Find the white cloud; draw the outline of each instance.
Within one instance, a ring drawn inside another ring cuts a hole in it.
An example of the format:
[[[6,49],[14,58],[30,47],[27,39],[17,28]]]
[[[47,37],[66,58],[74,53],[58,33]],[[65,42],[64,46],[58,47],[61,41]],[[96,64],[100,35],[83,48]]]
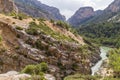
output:
[[[67,19],[72,16],[75,12],[77,10],[81,7],[87,6],[91,6],[92,7],[96,10],[101,9],[103,9],[109,5],[113,0],[38,0],[41,1],[43,3],[47,4],[51,6],[53,6],[59,8],[61,13],[66,16]]]

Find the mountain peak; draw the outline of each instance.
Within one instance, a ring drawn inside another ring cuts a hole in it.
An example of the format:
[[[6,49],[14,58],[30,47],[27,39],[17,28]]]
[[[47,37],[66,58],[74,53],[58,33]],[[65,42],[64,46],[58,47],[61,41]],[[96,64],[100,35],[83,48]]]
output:
[[[77,26],[87,19],[93,16],[94,14],[94,9],[91,7],[81,7],[80,9],[76,11],[76,13],[67,21],[74,26]]]

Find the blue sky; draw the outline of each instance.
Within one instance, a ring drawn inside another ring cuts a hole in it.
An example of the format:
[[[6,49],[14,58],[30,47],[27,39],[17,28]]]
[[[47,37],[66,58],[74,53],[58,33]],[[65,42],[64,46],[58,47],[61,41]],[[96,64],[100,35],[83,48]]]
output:
[[[72,16],[75,12],[77,10],[81,7],[88,6],[90,6],[94,8],[95,10],[102,9],[106,8],[110,3],[114,1],[115,0],[38,0],[45,4],[47,4],[51,6],[53,6],[59,8],[59,9],[61,13],[62,14],[66,16],[66,18],[68,18]]]

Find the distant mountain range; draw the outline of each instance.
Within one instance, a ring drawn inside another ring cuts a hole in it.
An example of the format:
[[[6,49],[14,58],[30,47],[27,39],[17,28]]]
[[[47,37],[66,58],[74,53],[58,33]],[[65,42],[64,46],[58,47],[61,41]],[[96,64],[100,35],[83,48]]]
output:
[[[118,14],[119,14],[120,8],[120,0],[113,0],[115,1],[111,3],[108,7],[103,10],[94,11],[92,7],[87,7],[81,8],[78,10],[76,12],[69,20],[68,18],[68,22],[72,25],[77,27],[78,26],[84,24],[98,22],[106,21],[110,19]]]
[[[59,9],[58,9],[54,7],[49,6],[41,3],[40,1],[36,0],[14,0],[15,4],[18,8],[20,12],[23,12],[30,15],[34,17],[38,17],[47,19],[60,20],[65,21],[65,16],[61,15]]]
[[[7,13],[13,10],[14,11],[18,12],[18,11],[29,15],[33,17],[48,19],[59,20],[66,21],[65,16],[61,15],[59,9],[58,9],[54,7],[49,6],[45,4],[42,4],[40,1],[36,0],[14,0],[14,2],[13,4],[11,0],[8,0],[10,3],[6,3],[7,0],[2,1],[4,0],[2,0],[1,3],[0,7],[0,12],[7,12]],[[119,16],[120,6],[119,7],[120,3],[120,0],[114,0],[108,7],[103,10],[101,10],[93,11],[95,10],[91,7],[82,7],[78,10],[77,10],[73,16],[67,20],[71,25],[77,27],[81,25],[91,23],[97,22],[108,21],[106,20],[111,21],[112,19],[117,20],[118,20],[118,17],[116,16]],[[3,4],[4,3],[6,4]],[[5,7],[2,7],[3,6]]]

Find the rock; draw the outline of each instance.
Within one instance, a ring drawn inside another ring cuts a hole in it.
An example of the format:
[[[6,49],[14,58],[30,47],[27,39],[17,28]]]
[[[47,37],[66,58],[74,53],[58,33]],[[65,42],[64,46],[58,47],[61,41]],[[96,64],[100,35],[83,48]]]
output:
[[[111,12],[116,12],[120,11],[120,0],[113,0],[115,1],[111,3],[105,10],[106,12],[110,11]]]
[[[45,74],[45,78],[48,80],[56,80],[55,77],[49,74]]]
[[[18,12],[18,10],[13,1],[14,0],[0,0],[0,12],[2,12],[9,13],[15,11],[13,12]]]
[[[0,74],[0,80],[20,80],[23,79],[21,80],[26,79],[31,77],[31,75],[25,74],[19,74],[18,72],[14,71],[10,71],[4,74]]]

